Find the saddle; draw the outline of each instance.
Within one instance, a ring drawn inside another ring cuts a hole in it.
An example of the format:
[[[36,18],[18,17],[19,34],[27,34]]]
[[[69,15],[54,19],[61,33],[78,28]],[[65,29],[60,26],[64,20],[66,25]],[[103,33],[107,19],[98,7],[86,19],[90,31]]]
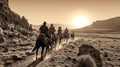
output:
[[[44,41],[44,45],[47,45],[48,41],[49,43],[49,39],[44,33],[40,33],[38,37],[38,39],[42,41],[43,43]]]
[[[49,39],[48,36],[47,37],[44,33],[40,33],[38,37],[39,38],[43,37],[41,38],[45,39]]]

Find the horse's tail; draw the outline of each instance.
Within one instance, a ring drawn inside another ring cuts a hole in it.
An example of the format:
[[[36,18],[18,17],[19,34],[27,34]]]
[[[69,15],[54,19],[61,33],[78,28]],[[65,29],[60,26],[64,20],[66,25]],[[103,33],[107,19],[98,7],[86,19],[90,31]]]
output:
[[[32,52],[36,50],[38,46],[38,44],[37,46],[38,40],[36,40],[35,46],[32,50]]]
[[[35,46],[32,50],[32,52],[35,51],[36,47]]]
[[[78,59],[78,66],[76,67],[97,67],[96,64],[96,63],[92,57],[88,54],[89,55],[81,55]]]

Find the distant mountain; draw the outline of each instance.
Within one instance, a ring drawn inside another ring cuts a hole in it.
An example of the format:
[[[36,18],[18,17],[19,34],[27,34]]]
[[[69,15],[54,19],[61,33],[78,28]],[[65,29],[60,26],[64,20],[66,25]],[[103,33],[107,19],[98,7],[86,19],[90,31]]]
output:
[[[83,28],[84,29],[106,29],[119,30],[120,32],[120,17],[113,17],[115,18],[111,18],[106,20],[101,20],[94,22],[92,22],[94,23],[88,26]]]
[[[92,33],[97,33],[110,32],[116,32],[120,31],[120,17],[113,17],[115,18],[111,18],[106,20],[101,20],[93,22],[94,23],[90,25],[83,28],[73,29],[70,31],[76,32],[80,33],[78,32]]]
[[[62,24],[52,23],[57,30],[59,26],[60,27],[61,25],[62,29],[63,29],[67,28],[65,27],[70,28],[70,26],[68,25]],[[39,29],[41,25],[32,25],[33,29],[39,30],[37,29]],[[49,28],[51,24],[47,24],[47,25]]]

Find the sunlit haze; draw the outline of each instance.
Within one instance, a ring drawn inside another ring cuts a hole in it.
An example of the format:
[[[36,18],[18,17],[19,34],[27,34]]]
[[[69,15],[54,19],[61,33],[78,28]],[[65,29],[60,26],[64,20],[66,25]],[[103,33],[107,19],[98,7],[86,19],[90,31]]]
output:
[[[8,0],[10,1],[9,3],[11,10],[12,10],[22,16],[25,16],[28,20],[30,24],[38,25],[43,23],[43,21],[47,21],[47,23],[54,23],[61,24],[65,24],[71,27],[72,28],[81,28],[88,25],[92,24],[92,22],[98,20],[102,20],[118,16],[120,16],[120,10],[119,8],[120,4],[120,0]]]
[[[81,28],[90,24],[88,20],[89,19],[84,16],[75,16],[77,17],[73,18],[72,25],[77,28]]]

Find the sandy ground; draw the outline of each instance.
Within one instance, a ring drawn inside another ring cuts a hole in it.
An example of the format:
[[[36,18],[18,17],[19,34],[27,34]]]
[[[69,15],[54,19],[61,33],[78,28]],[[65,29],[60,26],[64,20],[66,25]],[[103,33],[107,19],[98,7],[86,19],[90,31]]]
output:
[[[48,53],[44,60],[42,61],[40,61],[40,58],[36,63],[35,60],[35,54],[33,55],[34,54],[28,55],[31,53],[29,53],[33,47],[34,46],[27,45],[26,48],[27,50],[28,48],[30,49],[26,51],[28,52],[26,53],[25,50],[22,52],[22,50],[20,50],[24,48],[22,48],[19,47],[19,51],[18,49],[16,49],[20,57],[22,56],[21,51],[23,54],[24,55],[25,52],[25,58],[24,56],[21,59],[23,60],[15,61],[11,66],[11,64],[6,67],[17,67],[15,66],[20,67],[75,67],[74,60],[75,59],[78,57],[77,55],[79,47],[80,46],[83,44],[88,43],[86,44],[91,44],[91,45],[99,50],[101,55],[103,66],[104,67],[120,67],[120,34],[99,34],[93,33],[95,34],[91,33],[79,33],[79,36],[77,33],[77,36],[75,40],[73,41],[70,40],[68,43],[63,42],[61,45],[57,44],[58,45],[60,46],[56,47],[58,48],[49,52]],[[12,55],[12,53],[11,51],[9,55],[9,53],[3,54],[3,53],[0,54],[0,58],[8,57],[7,58],[7,60],[9,60],[9,58],[8,58],[11,53]],[[0,67],[5,67],[3,66],[2,65],[3,63],[1,62],[1,66]],[[39,57],[40,55],[41,48],[39,51]],[[27,54],[28,54],[27,58],[26,55]],[[12,62],[10,61],[6,61],[8,62]],[[15,54],[17,53],[12,52]],[[35,44],[33,43],[32,43],[33,45]],[[14,48],[9,48],[12,49]],[[5,56],[3,55],[5,54]]]
[[[81,34],[81,35],[78,39],[73,42],[69,42],[68,44],[63,44],[66,45],[65,47],[59,50],[53,54],[51,55],[48,55],[48,57],[50,56],[50,58],[49,59],[42,62],[37,65],[36,67],[75,67],[72,59],[74,59],[78,57],[77,54],[79,50],[78,51],[78,46],[81,46],[83,44],[90,44],[94,47],[98,49],[100,51],[103,65],[103,67],[120,67],[120,38],[119,40],[120,36],[119,36],[120,34],[88,34],[90,35],[86,34]]]

